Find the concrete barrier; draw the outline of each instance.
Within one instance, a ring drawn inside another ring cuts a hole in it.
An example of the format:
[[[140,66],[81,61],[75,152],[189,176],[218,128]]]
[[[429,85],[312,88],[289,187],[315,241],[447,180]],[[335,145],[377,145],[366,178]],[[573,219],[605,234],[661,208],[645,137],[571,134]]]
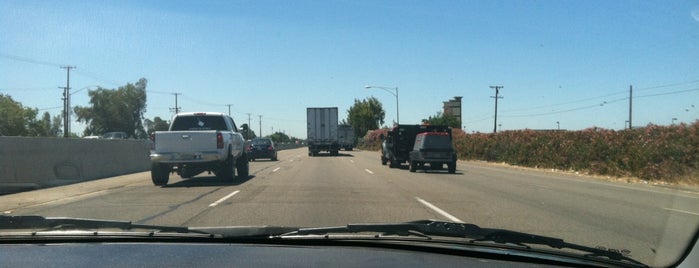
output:
[[[0,137],[0,194],[50,187],[103,178],[150,170],[149,147],[149,140],[120,140],[86,139],[45,138],[29,137]]]

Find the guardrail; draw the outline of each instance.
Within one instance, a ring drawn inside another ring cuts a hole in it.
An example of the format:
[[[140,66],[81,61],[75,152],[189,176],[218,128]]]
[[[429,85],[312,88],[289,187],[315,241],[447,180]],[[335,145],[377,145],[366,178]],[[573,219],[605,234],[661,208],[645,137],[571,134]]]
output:
[[[149,145],[148,140],[116,140],[94,139],[76,139],[25,137],[0,137],[0,194],[4,194],[41,188],[57,186],[150,170]]]
[[[275,143],[275,145],[277,148],[277,150],[296,149],[295,148],[307,147],[307,145],[305,144],[300,144],[290,143],[286,144],[282,143]]]

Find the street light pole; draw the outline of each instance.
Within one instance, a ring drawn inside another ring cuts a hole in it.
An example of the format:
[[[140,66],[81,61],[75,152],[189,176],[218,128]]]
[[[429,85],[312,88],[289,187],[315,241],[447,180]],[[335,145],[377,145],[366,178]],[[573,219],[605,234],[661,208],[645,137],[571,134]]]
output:
[[[399,106],[398,91],[398,87],[390,87],[374,86],[366,85],[365,87],[366,89],[377,88],[386,91],[395,96],[396,100],[396,124],[399,124],[400,120],[399,119]]]

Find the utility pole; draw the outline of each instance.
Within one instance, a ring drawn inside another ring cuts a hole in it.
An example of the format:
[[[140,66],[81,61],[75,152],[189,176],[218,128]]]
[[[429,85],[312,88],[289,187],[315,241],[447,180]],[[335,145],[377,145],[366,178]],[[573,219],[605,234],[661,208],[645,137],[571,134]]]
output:
[[[225,106],[228,106],[228,116],[231,116],[231,108],[232,104],[228,104]]]
[[[629,88],[629,117],[628,122],[629,129],[632,129],[632,85],[630,85]]]
[[[67,73],[67,78],[66,87],[62,88],[64,89],[63,97],[64,103],[64,137],[66,138],[70,137],[70,122],[71,124],[70,117],[70,70],[76,68],[75,66],[62,66],[59,68],[66,69]]]
[[[495,99],[495,111],[494,124],[493,133],[496,133],[497,131],[497,114],[498,108],[497,110],[498,104],[498,99],[504,98],[500,96],[499,95],[499,89],[503,88],[503,86],[490,86],[490,88],[495,89],[496,93],[495,96],[492,96],[490,97]]]
[[[172,110],[170,111],[174,111],[175,114],[178,114],[181,108],[181,107],[178,106],[178,96],[182,94],[180,93],[170,93],[175,96],[175,107],[170,109]]]
[[[261,137],[262,137],[262,115],[259,115],[259,132],[258,136]]]
[[[248,129],[251,129],[251,113],[247,113],[248,117]]]

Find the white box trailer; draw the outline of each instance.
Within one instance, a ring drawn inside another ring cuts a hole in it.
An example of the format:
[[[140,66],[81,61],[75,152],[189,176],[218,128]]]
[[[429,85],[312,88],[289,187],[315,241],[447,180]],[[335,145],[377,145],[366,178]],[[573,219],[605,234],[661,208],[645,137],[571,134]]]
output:
[[[307,108],[307,132],[308,154],[310,156],[315,156],[322,151],[326,151],[333,155],[337,155],[340,147],[338,139],[338,107],[319,107],[317,108]]]

